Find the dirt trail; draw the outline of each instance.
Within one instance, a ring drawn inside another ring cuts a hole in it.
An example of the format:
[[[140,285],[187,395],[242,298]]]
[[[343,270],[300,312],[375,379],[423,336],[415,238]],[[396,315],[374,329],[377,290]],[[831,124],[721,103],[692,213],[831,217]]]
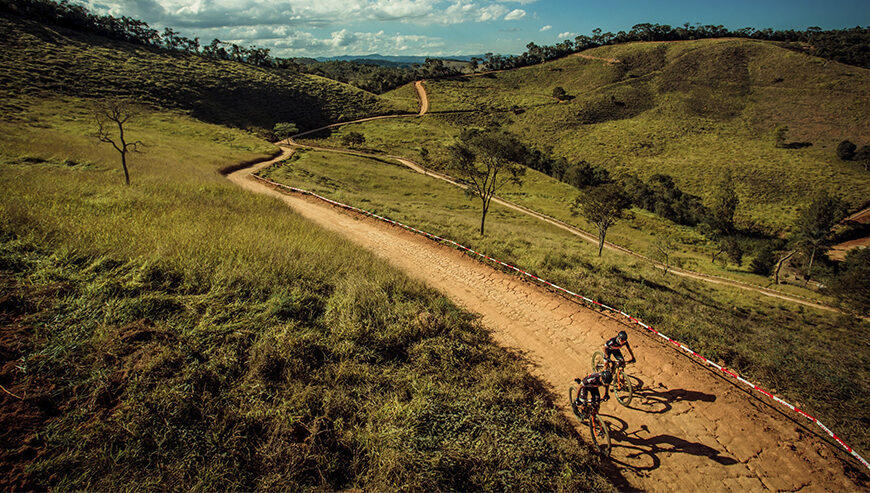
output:
[[[418,116],[422,116],[426,114],[429,110],[429,103],[428,96],[423,86],[424,81],[420,80],[415,81],[415,89],[417,93],[420,103],[420,108]]]
[[[609,65],[617,64],[622,63],[621,60],[614,58],[606,58],[587,55],[581,53],[577,53],[573,56],[575,56],[586,59],[604,61]]]
[[[613,476],[621,488],[654,491],[752,491],[756,490],[799,491],[855,490],[868,487],[847,478],[841,456],[818,437],[719,376],[635,329],[516,277],[498,271],[459,252],[406,231],[373,220],[352,215],[310,197],[283,194],[250,177],[250,173],[288,157],[293,151],[285,147],[282,156],[227,176],[242,188],[279,198],[304,217],[326,229],[335,231],[378,255],[412,277],[417,278],[446,295],[459,306],[482,315],[481,321],[500,345],[522,351],[533,363],[532,372],[550,385],[560,401],[566,400],[566,391],[573,378],[588,373],[591,353],[619,330],[628,330],[639,362],[629,369],[641,387],[630,409],[609,401],[601,409],[610,425],[614,439]],[[587,430],[578,427],[579,436],[586,438]]]

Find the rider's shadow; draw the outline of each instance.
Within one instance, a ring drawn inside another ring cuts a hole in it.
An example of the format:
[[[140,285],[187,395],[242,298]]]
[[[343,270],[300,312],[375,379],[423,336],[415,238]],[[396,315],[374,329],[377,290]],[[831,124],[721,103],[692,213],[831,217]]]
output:
[[[611,457],[611,461],[636,471],[647,471],[657,469],[661,464],[660,453],[681,453],[706,457],[721,465],[733,465],[739,462],[736,459],[722,455],[717,449],[697,442],[693,442],[671,435],[644,436],[650,434],[646,425],[642,425],[639,429],[629,432],[627,422],[617,417],[609,415],[601,415],[608,423],[614,441],[613,445],[614,449],[620,448],[625,449],[627,453],[621,454],[626,460],[619,460]],[[648,457],[649,463],[643,465],[643,457]]]
[[[644,382],[637,377],[631,376],[633,387],[633,397],[629,408],[652,414],[660,414],[668,412],[672,409],[672,403],[683,401],[691,402],[696,401],[713,402],[717,399],[715,395],[697,391],[681,389],[665,389],[657,390],[650,388],[645,388]]]

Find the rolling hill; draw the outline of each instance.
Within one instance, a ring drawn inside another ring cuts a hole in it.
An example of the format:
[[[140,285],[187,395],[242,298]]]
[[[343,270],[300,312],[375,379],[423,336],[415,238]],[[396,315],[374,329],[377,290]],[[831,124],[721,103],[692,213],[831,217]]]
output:
[[[788,228],[796,212],[816,189],[823,188],[840,195],[856,209],[865,203],[870,189],[870,176],[859,163],[839,161],[834,150],[844,138],[862,145],[870,143],[870,70],[804,55],[767,42],[739,39],[718,39],[680,42],[638,43],[601,47],[547,63],[510,71],[428,82],[432,112],[461,112],[451,118],[456,126],[493,122],[502,124],[528,142],[573,161],[582,159],[606,168],[616,176],[629,172],[645,179],[656,173],[670,174],[683,190],[709,199],[713,185],[728,170],[733,176],[742,202],[736,218],[744,226],[779,232]],[[554,87],[564,87],[570,99],[560,103],[551,96]],[[786,147],[775,147],[775,130],[788,126],[785,133]]]
[[[351,86],[317,76],[263,69],[232,61],[218,61],[195,55],[159,50],[112,40],[59,27],[44,25],[4,14],[0,16],[0,64],[5,68],[0,74],[0,90],[4,112],[14,113],[22,107],[17,101],[40,98],[41,92],[91,98],[115,95],[133,97],[157,106],[185,110],[199,120],[244,128],[271,129],[275,122],[293,121],[301,128],[310,128],[337,121],[401,112],[393,103]]]

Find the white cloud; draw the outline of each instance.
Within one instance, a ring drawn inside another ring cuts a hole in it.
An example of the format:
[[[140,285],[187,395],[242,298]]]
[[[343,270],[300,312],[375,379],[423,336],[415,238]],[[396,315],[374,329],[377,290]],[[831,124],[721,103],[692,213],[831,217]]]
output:
[[[504,20],[517,20],[523,18],[526,14],[525,10],[519,9],[514,9],[506,15],[505,14]]]
[[[561,40],[577,37],[578,33],[570,32],[564,32],[558,34],[557,38]]]
[[[544,32],[549,30],[553,28],[552,27],[551,25],[546,25],[542,27],[541,27],[539,31],[540,32]]]
[[[328,56],[350,54],[362,55],[375,53],[406,54],[412,55],[427,54],[437,55],[447,46],[442,39],[420,35],[392,34],[387,34],[383,31],[375,32],[352,32],[345,29],[330,33],[329,37],[319,38],[308,32],[302,31],[295,31],[280,39],[259,39],[253,40],[256,45],[270,49],[273,55],[285,57],[302,56]]]

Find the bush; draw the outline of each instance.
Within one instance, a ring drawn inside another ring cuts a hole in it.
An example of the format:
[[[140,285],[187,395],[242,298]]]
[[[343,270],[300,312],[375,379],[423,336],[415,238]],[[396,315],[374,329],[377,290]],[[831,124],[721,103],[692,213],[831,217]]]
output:
[[[352,147],[356,147],[361,145],[366,141],[365,136],[358,132],[350,132],[341,138],[342,145]]]
[[[560,101],[561,101],[565,100],[567,95],[565,90],[563,87],[559,86],[553,89],[552,93],[552,97]]]
[[[752,261],[750,265],[751,270],[753,273],[765,276],[769,276],[776,262],[776,259],[774,255],[774,249],[770,243],[765,243]]]
[[[827,291],[835,297],[849,309],[863,315],[870,315],[870,249],[854,249],[848,253],[845,260],[841,266],[840,272],[828,285]]]
[[[841,160],[851,160],[855,157],[856,145],[848,140],[843,140],[845,141],[840,142],[836,149],[837,155]]]

